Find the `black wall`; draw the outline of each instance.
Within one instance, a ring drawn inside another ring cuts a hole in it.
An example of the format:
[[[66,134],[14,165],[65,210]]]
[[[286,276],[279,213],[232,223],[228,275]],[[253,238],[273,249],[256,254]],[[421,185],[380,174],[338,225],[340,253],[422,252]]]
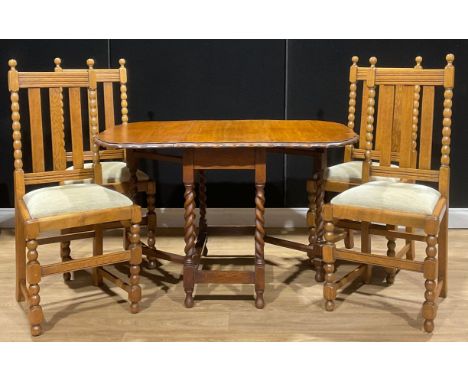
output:
[[[19,71],[53,70],[53,57],[61,56],[64,68],[84,67],[87,57],[94,57],[97,67],[116,67],[119,57],[127,58],[130,120],[237,119],[321,119],[347,122],[348,74],[351,56],[359,55],[361,65],[368,66],[368,58],[373,55],[378,56],[378,66],[412,66],[416,55],[423,55],[423,67],[441,67],[445,65],[445,54],[451,52],[456,55],[456,83],[453,112],[452,169],[451,206],[456,207],[468,207],[468,179],[461,168],[467,159],[462,144],[467,141],[468,133],[463,125],[468,119],[468,109],[461,106],[468,103],[465,66],[468,60],[468,41],[366,40],[286,40],[198,40],[182,41],[172,40],[39,40],[0,41],[0,61],[5,66],[0,81],[0,185],[0,207],[11,207],[13,202],[10,106],[6,78],[8,58],[16,58]],[[268,159],[267,205],[274,207],[297,207],[306,205],[305,182],[310,175],[310,159],[272,154]],[[253,205],[253,175],[248,172],[216,172],[208,172],[208,202],[211,207],[241,207]],[[144,168],[154,176],[158,183],[158,207],[182,207],[181,166],[165,163],[143,163]],[[336,163],[342,159],[342,150],[333,150],[330,154],[330,164]],[[434,143],[435,152],[434,160],[438,163],[439,141]]]

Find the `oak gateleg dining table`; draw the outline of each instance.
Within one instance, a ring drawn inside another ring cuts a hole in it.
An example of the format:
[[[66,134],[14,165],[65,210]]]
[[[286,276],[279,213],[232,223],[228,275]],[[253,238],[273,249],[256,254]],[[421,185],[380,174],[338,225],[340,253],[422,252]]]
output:
[[[218,283],[251,284],[255,286],[255,306],[260,309],[264,307],[265,272],[264,249],[265,242],[305,252],[315,266],[318,280],[323,277],[321,262],[321,250],[323,243],[323,220],[320,212],[324,202],[323,176],[327,167],[327,149],[355,143],[359,137],[349,128],[341,123],[312,120],[192,120],[190,121],[154,121],[127,123],[109,128],[99,134],[95,139],[101,147],[127,150],[127,161],[130,172],[130,196],[136,196],[136,158],[138,153],[170,148],[182,150],[184,194],[184,239],[185,243],[184,256],[162,251],[142,243],[144,255],[150,259],[159,258],[182,263],[186,307],[192,307],[194,303],[193,295],[195,285],[199,283]],[[206,252],[207,237],[223,227],[208,227],[204,211],[200,213],[199,227],[196,229],[195,204],[195,173],[218,169],[229,170],[252,170],[255,174],[255,227],[250,227],[255,239],[253,271],[237,270],[210,270],[200,267],[203,256]],[[315,225],[310,228],[308,245],[277,238],[265,234],[265,210],[266,156],[268,151],[280,151],[288,154],[314,156],[314,166],[310,174],[317,182],[315,202]],[[155,154],[154,159],[157,159],[159,154]]]

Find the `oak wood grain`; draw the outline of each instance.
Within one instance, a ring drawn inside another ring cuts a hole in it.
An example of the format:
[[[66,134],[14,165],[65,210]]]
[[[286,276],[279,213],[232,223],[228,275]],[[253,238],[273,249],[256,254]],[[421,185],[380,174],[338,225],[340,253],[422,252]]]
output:
[[[197,121],[171,121],[165,122],[157,121],[128,123],[126,127],[120,125],[100,133],[96,139],[99,144],[105,147],[116,148],[132,148],[136,149],[151,148],[199,148],[261,147],[309,148],[342,146],[357,141],[357,136],[345,125],[333,122],[302,120],[199,120]]]

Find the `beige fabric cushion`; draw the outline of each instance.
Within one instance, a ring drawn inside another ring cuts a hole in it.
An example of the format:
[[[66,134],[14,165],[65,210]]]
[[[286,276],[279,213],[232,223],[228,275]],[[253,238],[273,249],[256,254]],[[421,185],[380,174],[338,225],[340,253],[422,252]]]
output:
[[[107,162],[101,162],[103,181],[103,185],[114,183],[122,183],[130,181],[130,173],[128,168],[125,162],[115,161],[111,161]],[[149,180],[149,176],[141,170],[137,170],[136,176],[138,181],[144,181]],[[91,183],[91,180],[74,180],[70,181],[65,181],[64,184],[85,183]],[[83,168],[92,168],[92,163],[85,163]],[[72,170],[73,166],[66,169],[68,170]]]
[[[68,185],[46,187],[32,191],[24,195],[23,199],[32,218],[38,218],[61,215],[62,214],[99,210],[129,206],[133,204],[132,200],[126,196],[116,191],[108,189],[102,186],[94,184],[72,184]]]
[[[331,204],[336,205],[346,205],[367,208],[381,209],[404,212],[431,215],[441,195],[438,191],[430,187],[418,184],[413,184],[385,181],[372,181],[352,188],[343,192],[331,200]]]
[[[361,182],[362,178],[362,171],[363,161],[349,161],[328,168],[325,173],[325,179],[332,181],[346,182]],[[373,176],[370,180],[386,180],[394,182],[400,180],[397,178],[392,178]],[[379,162],[373,162],[373,166],[379,166]],[[392,164],[391,167],[399,167]]]

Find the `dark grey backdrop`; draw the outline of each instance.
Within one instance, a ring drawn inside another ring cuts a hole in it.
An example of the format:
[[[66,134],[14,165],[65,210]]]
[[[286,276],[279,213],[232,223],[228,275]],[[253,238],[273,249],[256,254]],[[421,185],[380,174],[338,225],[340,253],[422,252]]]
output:
[[[3,72],[0,76],[0,207],[11,207],[13,202],[12,173],[13,169],[9,96],[6,79],[8,58],[18,59],[18,69],[26,71],[49,70],[53,69],[53,57],[60,56],[63,60],[63,67],[73,68],[84,67],[86,58],[93,57],[97,67],[116,67],[118,58],[127,58],[130,120],[237,119],[320,119],[347,122],[348,72],[351,55],[358,55],[366,66],[369,56],[376,55],[381,66],[411,66],[416,55],[423,55],[423,67],[440,67],[445,64],[444,55],[450,51],[456,55],[456,83],[453,112],[452,175],[451,206],[456,207],[468,207],[468,178],[462,169],[467,157],[463,142],[467,142],[468,132],[464,126],[468,118],[468,98],[466,85],[467,73],[465,68],[468,61],[468,41],[450,40],[238,40],[26,40],[4,41],[0,42],[0,61],[3,65]],[[267,205],[273,207],[300,207],[306,205],[305,182],[310,175],[311,160],[272,153],[268,159]],[[228,172],[217,171],[208,173],[208,200],[211,207],[244,207],[253,205],[252,173],[246,172]],[[162,163],[143,163],[146,169],[158,182],[158,207],[181,207],[183,203],[180,167],[174,164]],[[330,152],[330,163],[338,162],[342,156],[341,149]],[[440,146],[438,140],[434,145],[437,151]]]

